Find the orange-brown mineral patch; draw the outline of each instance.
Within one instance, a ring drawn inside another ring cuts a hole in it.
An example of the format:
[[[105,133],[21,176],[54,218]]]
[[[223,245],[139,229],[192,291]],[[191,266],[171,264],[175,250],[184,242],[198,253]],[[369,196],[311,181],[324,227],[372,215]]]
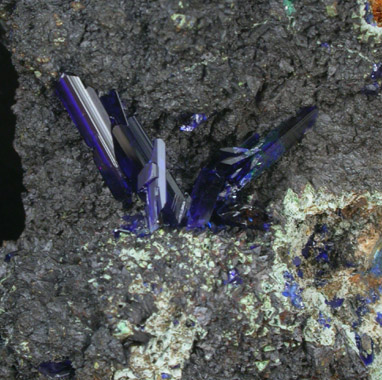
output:
[[[379,27],[382,27],[382,0],[369,0],[372,10],[374,19],[375,21]]]
[[[358,238],[358,245],[356,250],[355,255],[358,259],[364,266],[368,267],[371,262],[372,262],[374,254],[374,248],[380,239],[380,235],[379,228],[377,229],[371,225],[366,226],[368,227],[361,234]]]

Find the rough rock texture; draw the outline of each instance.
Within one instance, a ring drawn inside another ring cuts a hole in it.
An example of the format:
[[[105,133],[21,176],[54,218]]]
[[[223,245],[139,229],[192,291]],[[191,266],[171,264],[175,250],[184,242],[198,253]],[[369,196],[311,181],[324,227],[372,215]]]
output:
[[[9,261],[0,264],[0,379],[39,379],[37,368],[42,361],[71,359],[78,379],[161,379],[170,374],[173,379],[368,379],[370,374],[343,330],[347,317],[339,318],[329,342],[306,336],[309,312],[297,311],[283,295],[283,271],[292,266],[286,254],[272,249],[276,229],[263,233],[230,229],[219,234],[162,230],[143,240],[130,235],[116,242],[111,231],[120,225],[125,212],[105,187],[88,151],[52,89],[61,71],[78,74],[85,83],[101,91],[117,88],[131,113],[135,113],[150,136],[164,138],[168,148],[168,164],[183,190],[190,191],[200,168],[219,147],[236,145],[252,130],[263,134],[304,106],[317,105],[320,112],[315,128],[271,170],[245,192],[268,205],[275,224],[282,228],[290,215],[282,207],[288,188],[299,194],[309,182],[318,191],[325,189],[337,198],[344,192],[378,192],[382,186],[380,142],[382,138],[380,97],[368,97],[361,93],[374,62],[382,60],[382,53],[372,41],[361,43],[355,26],[360,6],[354,1],[295,0],[293,14],[288,17],[282,0],[234,1],[153,1],[85,0],[79,1],[3,0],[0,7],[7,45],[20,80],[13,109],[17,117],[15,145],[24,169],[26,228],[16,243],[7,242],[0,252],[20,251]],[[178,131],[184,113],[214,114],[209,121],[190,134]],[[235,266],[245,279],[242,285],[223,284],[228,270]],[[294,227],[313,226],[335,216],[323,211],[322,220],[296,219]],[[302,247],[312,230],[307,227],[300,241]],[[348,245],[346,239],[337,239],[338,251]],[[379,353],[379,341],[374,342],[375,354]],[[283,250],[298,244],[287,242]]]

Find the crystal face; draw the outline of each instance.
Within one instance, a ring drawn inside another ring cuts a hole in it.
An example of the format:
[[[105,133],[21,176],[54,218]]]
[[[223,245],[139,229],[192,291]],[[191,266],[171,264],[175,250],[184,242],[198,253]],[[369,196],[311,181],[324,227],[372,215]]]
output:
[[[159,214],[164,207],[167,201],[166,178],[166,166],[165,145],[164,141],[160,139],[155,139],[151,160],[144,167],[138,177],[138,191],[144,192],[146,196],[146,212],[148,219],[148,226],[151,233],[159,227]]]
[[[94,90],[90,87],[86,89],[78,77],[63,74],[60,79],[57,85],[57,93],[88,146],[92,148],[94,160],[106,183],[114,196],[117,200],[130,202],[131,190],[131,186],[119,167],[114,151],[113,138],[111,132],[111,124],[108,116],[106,112]]]
[[[203,168],[200,173],[194,185],[191,195],[191,205],[188,213],[187,226],[190,228],[197,228],[204,227],[209,221],[214,210],[218,195],[224,185],[224,177],[220,175],[217,171],[213,169]]]

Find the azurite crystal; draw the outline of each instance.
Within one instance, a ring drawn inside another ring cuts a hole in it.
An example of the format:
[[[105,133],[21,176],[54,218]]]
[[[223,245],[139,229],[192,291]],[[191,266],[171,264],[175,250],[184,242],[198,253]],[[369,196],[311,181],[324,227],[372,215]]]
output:
[[[94,160],[106,183],[116,199],[125,202],[130,202],[131,190],[132,190],[129,182],[123,174],[120,169],[114,153],[113,138],[111,132],[111,126],[109,118],[97,95],[91,87],[85,88],[79,77],[63,74],[58,82],[56,90],[58,95],[88,146],[92,148]]]
[[[224,184],[224,177],[220,175],[215,169],[203,168],[200,173],[193,188],[191,195],[191,205],[188,214],[187,226],[190,228],[195,228],[204,227],[209,221],[214,210],[218,195]]]
[[[206,121],[207,121],[207,116],[203,113],[199,113],[201,114],[193,114],[191,117],[190,123],[186,125],[182,125],[180,128],[181,131],[191,132],[192,131],[200,125]]]
[[[295,143],[301,140],[304,134],[315,122],[318,112],[316,107],[308,107],[301,110],[296,117],[290,119],[271,132],[253,148],[249,148],[247,152],[242,153],[237,159],[242,158],[240,171],[236,169],[235,173],[229,176],[224,190],[219,196],[220,199],[225,201],[233,196],[251,181],[259,177],[263,172],[280,159],[284,152],[291,148]],[[233,165],[228,159],[222,161],[223,164]]]
[[[138,177],[138,191],[143,191],[146,196],[146,213],[148,220],[148,226],[151,233],[159,227],[159,214],[164,207],[167,200],[166,177],[166,169],[165,146],[164,140],[159,139],[155,139],[151,159],[142,170]]]
[[[109,188],[116,199],[122,201],[126,204],[130,202],[130,193],[138,191],[138,176],[152,158],[152,153],[157,151],[135,117],[127,117],[117,92],[113,90],[99,99],[93,88],[85,88],[80,79],[75,76],[63,74],[57,85],[57,93],[87,144],[92,148],[95,162]],[[184,196],[172,176],[165,168],[165,161],[161,159],[158,167],[159,162],[149,165],[147,171],[158,169],[161,174],[155,181],[160,181],[160,192],[154,197],[162,203],[160,207],[163,214],[163,220],[170,225],[179,225],[185,217],[190,202],[189,198]],[[147,209],[150,227],[151,231],[157,227],[157,223],[152,221],[157,220],[158,215],[154,215],[153,209],[150,205]],[[155,185],[149,183],[155,179],[146,178],[146,184],[148,189]],[[199,115],[197,122],[202,122],[203,117]],[[165,197],[168,202],[162,202]],[[165,170],[160,170],[162,166]]]
[[[257,134],[253,135],[239,147],[227,148],[222,149],[217,160],[202,170],[197,179],[191,195],[192,200],[188,215],[188,220],[187,224],[189,228],[202,227],[208,223],[215,209],[219,209],[234,202],[238,192],[251,181],[257,178],[267,169],[281,158],[282,154],[302,138],[306,130],[314,124],[318,112],[316,107],[309,107],[301,110],[296,117],[290,119],[268,134],[264,139],[260,140]]]

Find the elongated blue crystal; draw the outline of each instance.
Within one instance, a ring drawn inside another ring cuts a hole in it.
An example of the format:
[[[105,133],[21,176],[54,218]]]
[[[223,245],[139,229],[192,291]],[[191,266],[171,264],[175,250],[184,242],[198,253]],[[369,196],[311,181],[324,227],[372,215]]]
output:
[[[138,177],[138,191],[144,191],[146,198],[146,212],[148,220],[148,226],[151,233],[159,227],[159,214],[164,207],[167,200],[166,177],[166,168],[165,145],[164,141],[160,139],[155,139],[151,160],[144,167]]]
[[[215,207],[219,193],[224,185],[225,178],[219,174],[215,169],[203,168],[200,173],[194,185],[191,195],[191,205],[188,213],[187,226],[190,228],[197,228],[204,227],[209,222]]]
[[[95,91],[91,87],[85,88],[81,81],[78,77],[63,74],[60,79],[57,85],[57,93],[79,131],[87,144],[93,151],[94,160],[106,183],[114,196],[117,200],[130,202],[131,188],[129,182],[120,169],[114,151],[113,137],[111,133],[111,125],[110,120]]]
[[[153,145],[140,124],[135,117],[127,117],[124,123],[121,123],[121,118],[110,104],[116,104],[108,99],[109,105],[107,105],[105,96],[101,98],[108,112],[119,124],[113,128],[113,134],[118,144],[118,149],[116,149],[117,157],[121,155],[123,159],[117,159],[125,175],[129,177],[134,185],[135,192],[137,188],[136,182],[138,175],[146,164],[150,161],[153,149]],[[190,202],[189,197],[183,194],[172,176],[168,170],[166,170],[167,192],[167,202],[162,210],[163,220],[166,224],[177,226],[182,222],[188,210]],[[115,100],[115,95],[112,93],[107,96],[112,96]],[[123,151],[123,154],[118,153]]]
[[[301,110],[296,117],[290,119],[271,132],[255,146],[244,152],[238,152],[238,156],[234,157],[235,163],[239,163],[240,167],[236,169],[234,173],[228,176],[224,189],[219,195],[219,200],[226,202],[251,181],[259,177],[263,172],[280,159],[282,155],[296,143],[301,140],[306,130],[313,125],[317,117],[318,111],[316,107],[309,107]],[[228,158],[222,161],[222,165],[233,165],[232,158]]]
[[[203,169],[199,175],[193,189],[191,196],[192,200],[188,215],[187,225],[191,228],[202,227],[208,223],[215,209],[223,209],[234,201],[238,192],[251,181],[259,177],[263,172],[280,159],[282,154],[302,138],[306,130],[314,124],[318,112],[316,107],[309,107],[301,110],[296,117],[290,119],[271,132],[263,139],[259,139],[258,135],[254,134],[239,147],[221,149],[220,154],[216,162]]]

